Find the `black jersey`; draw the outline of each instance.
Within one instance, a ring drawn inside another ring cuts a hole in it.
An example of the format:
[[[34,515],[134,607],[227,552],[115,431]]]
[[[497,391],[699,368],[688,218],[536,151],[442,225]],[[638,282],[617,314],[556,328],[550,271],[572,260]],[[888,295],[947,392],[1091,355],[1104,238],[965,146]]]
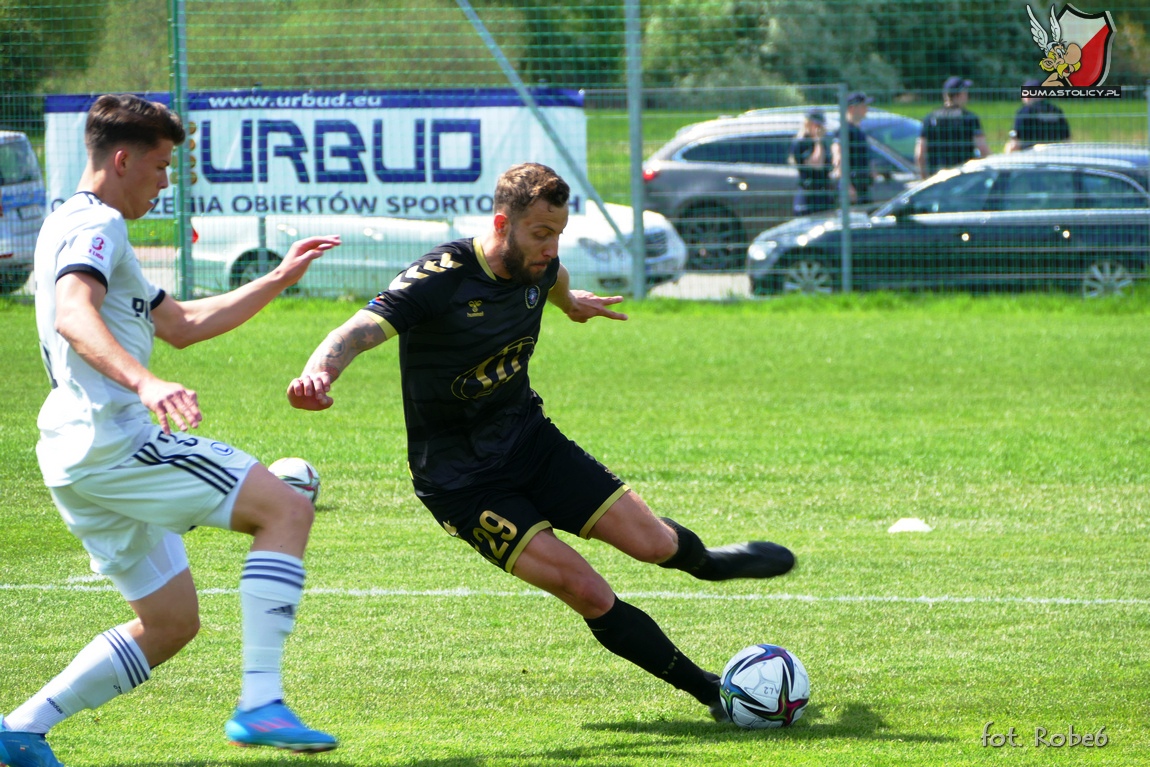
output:
[[[1016,113],[1012,134],[1022,149],[1037,143],[1062,142],[1070,139],[1070,129],[1066,116],[1058,106],[1044,100],[1039,100],[1023,106]]]
[[[955,167],[975,158],[976,154],[975,137],[983,133],[979,117],[963,108],[955,106],[939,108],[930,113],[924,121],[922,131],[922,137],[926,144],[926,154],[927,174],[933,174],[943,168]]]
[[[364,308],[378,315],[387,337],[398,335],[409,464],[416,491],[456,490],[467,486],[488,471],[500,466],[519,439],[543,422],[542,399],[530,388],[528,365],[538,339],[546,296],[558,277],[559,261],[554,258],[538,285],[526,285],[494,275],[485,260],[479,240],[466,239],[444,244],[417,260]]]
[[[869,190],[872,182],[870,150],[866,134],[862,128],[848,121],[847,128],[849,135],[849,174],[850,182],[860,194]],[[836,137],[835,142],[840,144],[841,152],[841,129]]]

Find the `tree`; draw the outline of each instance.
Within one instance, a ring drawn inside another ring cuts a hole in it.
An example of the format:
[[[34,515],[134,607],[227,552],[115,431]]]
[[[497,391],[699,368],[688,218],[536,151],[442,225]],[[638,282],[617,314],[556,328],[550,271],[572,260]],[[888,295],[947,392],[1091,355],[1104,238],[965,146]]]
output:
[[[44,79],[50,76],[71,71],[82,71],[88,67],[91,56],[102,33],[105,19],[106,0],[0,0],[0,120],[18,127],[38,117],[41,108],[33,95],[38,92]]]

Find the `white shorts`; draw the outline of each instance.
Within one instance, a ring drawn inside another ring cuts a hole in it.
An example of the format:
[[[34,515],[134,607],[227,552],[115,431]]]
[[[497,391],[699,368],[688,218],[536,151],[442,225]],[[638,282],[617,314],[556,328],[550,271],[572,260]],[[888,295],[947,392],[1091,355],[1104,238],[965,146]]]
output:
[[[127,601],[131,602],[147,596],[159,590],[180,573],[189,568],[186,551],[181,536],[166,531],[162,538],[151,551],[133,565],[121,572],[107,576]]]
[[[250,469],[259,462],[250,455],[224,443],[178,431],[168,436],[156,426],[153,432],[137,453],[116,467],[89,475],[67,486],[48,488],[66,524],[90,554],[92,571],[111,576],[127,571],[152,551],[168,532],[182,535],[198,525],[230,529],[231,514],[238,492]]]

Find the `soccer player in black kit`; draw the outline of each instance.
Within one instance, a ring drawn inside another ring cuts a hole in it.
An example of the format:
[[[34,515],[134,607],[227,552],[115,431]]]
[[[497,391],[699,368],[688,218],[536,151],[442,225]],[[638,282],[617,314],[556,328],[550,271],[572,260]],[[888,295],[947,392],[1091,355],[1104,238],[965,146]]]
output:
[[[765,540],[708,549],[694,532],[671,520],[657,518],[633,490],[559,431],[544,413],[542,399],[530,386],[528,368],[539,334],[544,304],[549,301],[578,323],[597,317],[625,320],[627,316],[609,308],[623,299],[569,289],[569,275],[558,259],[558,240],[567,223],[569,187],[551,168],[529,162],[508,169],[497,181],[492,230],[485,236],[443,244],[416,261],[365,307],[324,339],[286,391],[292,406],[318,411],[332,406],[331,385],[358,354],[398,335],[409,464],[416,495],[450,535],[463,539],[491,563],[562,600],[584,619],[596,638],[605,648],[691,695],[722,721],[718,676],[691,663],[645,612],[619,599],[605,579],[554,530],[602,540],[638,560],[688,572],[699,579],[766,578],[787,573],[796,561],[790,550]]]

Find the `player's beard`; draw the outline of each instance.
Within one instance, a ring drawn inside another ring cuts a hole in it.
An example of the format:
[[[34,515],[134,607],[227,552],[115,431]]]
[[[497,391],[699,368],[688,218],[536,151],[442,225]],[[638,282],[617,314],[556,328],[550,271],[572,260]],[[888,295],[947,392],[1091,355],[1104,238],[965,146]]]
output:
[[[503,267],[508,271],[511,280],[524,285],[534,285],[539,283],[547,269],[540,270],[538,274],[533,273],[527,262],[528,258],[526,253],[518,244],[515,229],[511,226],[502,258]]]

